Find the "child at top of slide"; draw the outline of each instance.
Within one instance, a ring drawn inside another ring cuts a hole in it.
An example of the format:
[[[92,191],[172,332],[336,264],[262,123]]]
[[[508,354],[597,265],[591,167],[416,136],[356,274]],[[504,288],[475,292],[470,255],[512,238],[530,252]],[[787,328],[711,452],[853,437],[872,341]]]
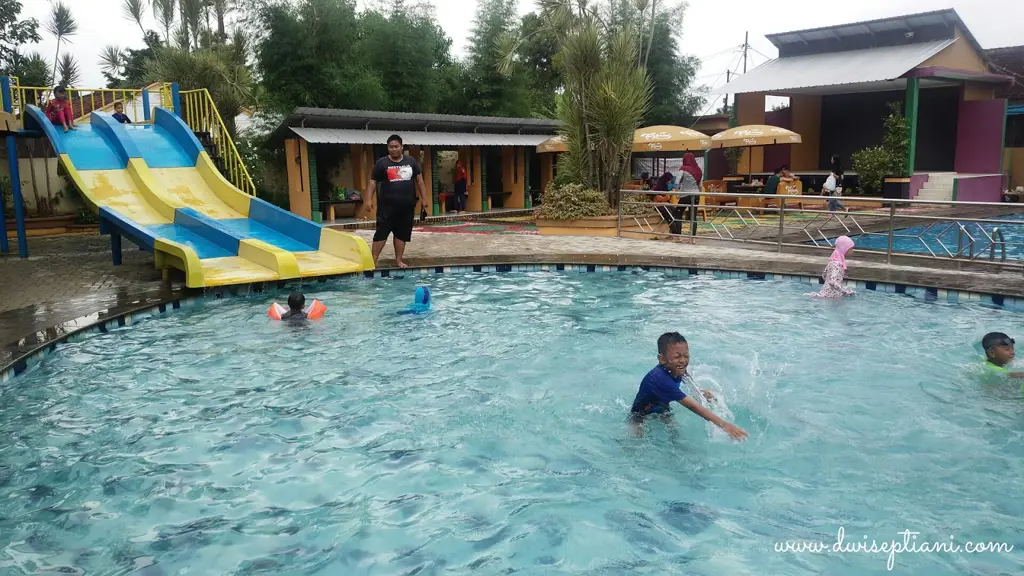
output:
[[[679,332],[664,333],[658,340],[658,365],[643,378],[631,409],[631,420],[635,426],[639,427],[647,416],[653,414],[667,415],[671,413],[670,402],[678,402],[691,411],[722,429],[736,440],[744,440],[748,435],[743,429],[723,420],[681,390],[682,379],[686,377],[689,360],[689,350],[687,340]],[[709,399],[714,397],[709,391],[700,391]]]
[[[131,124],[132,122],[130,118],[124,113],[124,105],[120,102],[114,103],[114,111],[113,118],[118,122],[122,124]]]
[[[836,239],[833,252],[822,274],[825,283],[820,291],[809,295],[825,298],[837,298],[854,294],[853,290],[843,288],[844,275],[847,268],[846,257],[854,248],[854,241],[845,235]]]
[[[62,86],[58,86],[53,90],[54,98],[47,103],[46,114],[47,118],[55,125],[63,127],[65,133],[71,130],[76,130],[73,116],[72,106],[67,97],[66,89]]]

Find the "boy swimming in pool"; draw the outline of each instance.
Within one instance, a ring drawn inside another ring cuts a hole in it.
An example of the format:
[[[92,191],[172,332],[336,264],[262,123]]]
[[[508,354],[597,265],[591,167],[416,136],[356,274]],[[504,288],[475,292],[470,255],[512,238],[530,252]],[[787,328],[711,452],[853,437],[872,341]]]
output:
[[[1011,372],[1009,368],[1015,357],[1015,340],[1004,333],[998,332],[993,332],[985,335],[982,340],[982,347],[986,355],[986,367],[996,372],[1006,374],[1013,378],[1024,378],[1024,372]]]
[[[683,378],[688,376],[689,353],[688,342],[679,332],[664,333],[658,340],[658,356],[659,364],[643,378],[631,409],[631,420],[638,428],[650,414],[670,415],[671,411],[670,402],[678,402],[691,411],[722,429],[736,440],[744,440],[748,435],[743,429],[723,420],[707,409],[699,402],[685,394],[681,389]],[[709,391],[700,391],[709,399],[714,397]]]

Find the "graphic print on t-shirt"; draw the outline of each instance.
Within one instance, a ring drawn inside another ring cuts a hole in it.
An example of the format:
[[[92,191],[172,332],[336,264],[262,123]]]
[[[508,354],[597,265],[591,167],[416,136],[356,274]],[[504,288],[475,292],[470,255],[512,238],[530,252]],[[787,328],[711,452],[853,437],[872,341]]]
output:
[[[412,179],[413,171],[412,166],[408,165],[399,165],[397,166],[391,166],[387,167],[387,176],[388,182],[404,181],[408,181]]]

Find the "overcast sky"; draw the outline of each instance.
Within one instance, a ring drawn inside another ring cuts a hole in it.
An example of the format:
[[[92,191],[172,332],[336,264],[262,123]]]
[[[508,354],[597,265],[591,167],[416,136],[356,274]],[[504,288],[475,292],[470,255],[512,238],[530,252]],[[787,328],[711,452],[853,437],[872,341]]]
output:
[[[738,54],[731,49],[743,43],[744,31],[749,31],[752,50],[748,53],[748,70],[778,54],[764,34],[839,24],[954,7],[985,49],[1024,43],[1024,0],[729,0],[691,0],[682,24],[682,48],[685,53],[700,57],[703,62],[697,82],[712,86],[725,84],[725,69],[740,70]],[[117,44],[123,47],[141,47],[141,34],[135,25],[122,17],[122,0],[66,0],[78,20],[79,31],[71,46],[83,70],[82,87],[104,86],[97,55],[106,44]],[[439,21],[454,42],[453,49],[457,55],[464,55],[475,4],[475,0],[433,0]],[[50,0],[23,0],[23,17],[35,17],[44,23],[50,8]],[[56,41],[43,31],[44,39],[36,48],[52,61]],[[520,14],[534,10],[534,0],[520,0]],[[146,28],[159,29],[151,14]]]

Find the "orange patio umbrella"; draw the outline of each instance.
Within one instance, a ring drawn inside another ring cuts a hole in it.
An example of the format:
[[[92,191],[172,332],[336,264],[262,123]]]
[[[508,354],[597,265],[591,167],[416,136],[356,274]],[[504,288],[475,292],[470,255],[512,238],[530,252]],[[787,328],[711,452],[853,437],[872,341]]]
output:
[[[536,147],[536,152],[539,153],[566,152],[568,149],[565,137],[561,135],[557,135],[543,142]]]
[[[711,139],[714,148],[748,148],[748,158],[750,153],[749,149],[756,146],[765,146],[777,144],[797,144],[802,142],[801,136],[797,133],[784,128],[766,125],[746,125],[731,128],[713,135]],[[748,176],[752,176],[752,164],[748,159]]]
[[[635,130],[632,152],[663,152],[702,151],[710,149],[712,145],[712,138],[700,132],[684,127],[664,125],[656,125]]]

